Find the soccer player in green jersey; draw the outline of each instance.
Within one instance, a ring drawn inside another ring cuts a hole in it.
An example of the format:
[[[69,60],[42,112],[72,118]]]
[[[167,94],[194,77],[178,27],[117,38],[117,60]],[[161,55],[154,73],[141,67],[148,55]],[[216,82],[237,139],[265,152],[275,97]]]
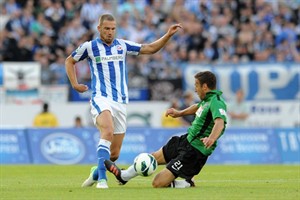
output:
[[[200,172],[205,163],[216,147],[218,138],[223,134],[226,127],[227,120],[226,111],[226,104],[224,100],[221,96],[222,92],[216,89],[217,78],[211,71],[203,71],[205,72],[200,72],[195,75],[195,91],[201,100],[198,104],[195,104],[183,110],[178,110],[170,107],[166,112],[166,116],[170,116],[174,118],[186,115],[195,114],[195,118],[191,125],[188,129],[187,134],[172,137],[162,148],[152,154],[160,165],[166,164],[166,168],[159,172],[153,179],[152,186],[156,188],[164,187],[185,188],[195,186],[192,178]],[[132,178],[138,175],[137,174],[132,164],[128,169],[124,170],[119,169],[115,164],[109,160],[106,160],[105,163],[107,170],[113,173],[120,183],[120,184],[124,184]],[[178,177],[185,179],[183,180],[174,180]]]

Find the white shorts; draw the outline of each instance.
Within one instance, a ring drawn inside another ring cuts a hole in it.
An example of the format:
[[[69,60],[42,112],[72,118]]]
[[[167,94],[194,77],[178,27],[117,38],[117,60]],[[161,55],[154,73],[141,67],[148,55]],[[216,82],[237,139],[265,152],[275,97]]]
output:
[[[91,112],[94,124],[96,125],[96,119],[99,114],[105,110],[109,110],[111,113],[113,118],[114,126],[114,134],[121,134],[126,132],[127,124],[126,119],[127,115],[126,104],[124,104],[112,101],[104,97],[95,97],[90,101],[91,111]]]

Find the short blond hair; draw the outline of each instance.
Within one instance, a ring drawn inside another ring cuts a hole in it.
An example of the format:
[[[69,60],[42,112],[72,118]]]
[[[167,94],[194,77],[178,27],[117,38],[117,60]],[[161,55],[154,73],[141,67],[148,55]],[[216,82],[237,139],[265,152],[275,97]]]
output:
[[[115,19],[113,15],[109,14],[104,14],[100,16],[99,21],[99,25],[102,25],[103,21],[107,20],[110,21],[115,21]]]

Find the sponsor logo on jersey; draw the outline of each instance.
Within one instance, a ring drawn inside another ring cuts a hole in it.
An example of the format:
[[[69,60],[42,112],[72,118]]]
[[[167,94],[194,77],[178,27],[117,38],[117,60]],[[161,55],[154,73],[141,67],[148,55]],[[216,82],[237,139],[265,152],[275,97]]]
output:
[[[97,63],[101,62],[101,57],[99,56],[97,57],[95,57],[96,64]]]
[[[100,61],[105,62],[121,61],[124,61],[124,56],[122,55],[112,55],[108,56],[102,56]]]
[[[203,110],[203,107],[201,105],[196,112],[196,116],[199,117],[200,117]]]

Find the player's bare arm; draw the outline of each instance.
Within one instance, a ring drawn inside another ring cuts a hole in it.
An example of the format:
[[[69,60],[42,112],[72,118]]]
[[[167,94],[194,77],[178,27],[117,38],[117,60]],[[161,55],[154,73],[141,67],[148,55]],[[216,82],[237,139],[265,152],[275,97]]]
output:
[[[170,116],[174,118],[180,117],[182,116],[195,114],[198,108],[197,104],[193,104],[195,105],[192,105],[188,107],[183,110],[179,110],[172,108],[170,108],[167,110],[165,115],[168,116]]]
[[[224,120],[221,118],[217,118],[214,120],[214,124],[215,123],[211,133],[209,136],[209,137],[202,138],[201,140],[204,144],[206,148],[210,148],[215,142],[219,137],[221,135],[222,131],[223,130],[225,125],[224,124]]]
[[[166,117],[170,116],[174,118],[179,117],[180,117],[180,113],[177,109],[173,108],[169,108],[169,110],[168,108],[165,114]]]
[[[65,62],[65,64],[66,72],[69,78],[71,84],[74,89],[79,92],[82,93],[88,90],[88,86],[83,84],[79,84],[77,80],[75,69],[75,66],[76,60],[75,60],[70,56],[68,56]]]
[[[163,36],[157,40],[149,44],[143,44],[140,51],[140,54],[153,54],[160,50],[168,41],[180,28],[182,28],[181,24],[175,24],[171,26],[170,27],[167,33]]]
[[[180,111],[180,115],[183,116],[187,115],[191,115],[195,114],[198,109],[198,104],[194,104],[188,107],[183,110]]]

